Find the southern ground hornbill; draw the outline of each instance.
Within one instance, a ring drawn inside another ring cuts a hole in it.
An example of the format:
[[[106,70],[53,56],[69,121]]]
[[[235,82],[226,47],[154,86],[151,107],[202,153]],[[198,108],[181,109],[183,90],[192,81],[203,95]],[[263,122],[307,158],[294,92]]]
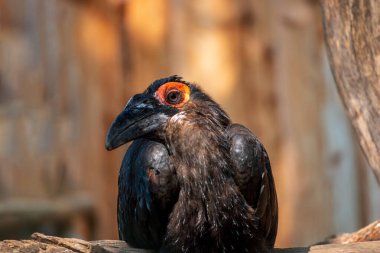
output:
[[[220,106],[193,84],[183,81],[178,75],[154,81],[143,93],[133,96],[111,126],[106,139],[106,149],[111,150],[133,140],[124,157],[119,174],[119,182],[117,214],[120,239],[135,247],[156,249],[162,252],[262,252],[274,246],[277,230],[278,212],[275,186],[267,153],[257,137],[242,125],[232,124],[228,116]]]

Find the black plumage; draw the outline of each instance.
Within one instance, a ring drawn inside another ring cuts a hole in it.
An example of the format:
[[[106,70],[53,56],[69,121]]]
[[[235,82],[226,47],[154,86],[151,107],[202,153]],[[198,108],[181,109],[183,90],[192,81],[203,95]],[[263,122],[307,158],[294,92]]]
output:
[[[164,252],[263,252],[265,248],[273,247],[277,231],[277,198],[268,155],[257,137],[242,125],[232,124],[226,113],[210,98],[196,86],[186,82],[177,76],[156,80],[144,93],[135,95],[116,119],[109,130],[106,142],[107,149],[112,149],[134,139],[125,156],[119,174],[118,216],[119,237],[135,247],[155,249]]]

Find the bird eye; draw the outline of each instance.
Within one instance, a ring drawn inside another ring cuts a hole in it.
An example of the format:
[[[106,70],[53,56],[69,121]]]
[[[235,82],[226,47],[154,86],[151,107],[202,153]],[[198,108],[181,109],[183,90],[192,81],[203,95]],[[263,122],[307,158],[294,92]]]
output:
[[[166,101],[171,104],[178,104],[182,102],[182,92],[177,90],[171,90],[173,91],[169,91],[166,96]]]

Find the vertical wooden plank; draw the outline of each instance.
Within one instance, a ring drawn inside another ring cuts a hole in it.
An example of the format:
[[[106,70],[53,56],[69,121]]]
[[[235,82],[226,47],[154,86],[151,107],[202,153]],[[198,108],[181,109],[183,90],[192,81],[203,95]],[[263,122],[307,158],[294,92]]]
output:
[[[275,75],[275,66],[276,54],[274,46],[275,42],[273,38],[273,21],[274,21],[272,5],[269,1],[246,1],[240,8],[240,20],[242,32],[242,36],[240,44],[242,52],[241,55],[241,61],[240,80],[237,89],[243,91],[241,95],[244,105],[234,114],[238,114],[237,119],[249,125],[261,139],[270,153],[276,154],[279,143],[280,133],[279,128],[275,127],[268,128],[271,126],[278,126],[280,122],[278,115],[278,95],[274,81]],[[271,158],[272,165],[276,165],[276,155]],[[231,95],[230,104],[237,98]]]
[[[80,125],[81,140],[79,144],[82,173],[82,182],[95,198],[97,227],[96,232],[96,238],[117,238],[116,219],[117,176],[122,154],[122,150],[108,154],[104,147],[104,140],[111,120],[124,102],[123,92],[124,88],[121,58],[121,42],[119,30],[120,20],[117,10],[100,2],[84,6],[78,19],[78,25],[74,33],[78,38],[76,51],[79,55],[80,67],[83,74],[81,87],[82,101]]]
[[[239,13],[239,3],[234,1],[214,1],[199,1],[183,2],[184,14],[184,20],[183,31],[179,36],[183,37],[183,41],[182,52],[175,52],[183,55],[183,61],[179,71],[188,80],[198,82],[203,89],[218,101],[224,108],[230,94],[236,94],[235,88],[239,78],[239,69],[240,65],[239,58],[240,54],[239,49],[239,45],[240,35],[238,17]],[[241,100],[236,100],[234,104],[239,104]],[[231,112],[232,107],[228,107],[227,111]]]
[[[322,162],[323,150],[325,143],[325,134],[321,124],[322,112],[325,101],[325,91],[322,85],[323,81],[321,73],[321,55],[319,49],[323,42],[321,36],[317,32],[319,27],[315,19],[318,19],[318,6],[308,1],[273,1],[272,4],[277,7],[274,13],[276,17],[274,31],[276,44],[275,48],[278,58],[276,62],[276,76],[275,80],[280,100],[279,113],[281,121],[282,146],[279,155],[280,159],[279,168],[279,191],[282,207],[286,209],[286,216],[279,225],[287,230],[282,242],[290,245],[310,244],[332,232],[332,205],[331,186],[328,181],[326,165]],[[314,217],[319,217],[316,223]],[[311,228],[305,231],[305,227]]]
[[[169,9],[168,0],[147,0],[145,1],[129,1],[125,3],[123,19],[127,40],[123,47],[125,48],[127,57],[127,68],[126,70],[128,74],[126,78],[128,96],[126,96],[126,103],[128,97],[136,93],[142,92],[150,83],[159,78],[174,74],[169,72],[169,61],[170,57],[168,51],[168,35],[170,31],[168,19],[171,14]]]

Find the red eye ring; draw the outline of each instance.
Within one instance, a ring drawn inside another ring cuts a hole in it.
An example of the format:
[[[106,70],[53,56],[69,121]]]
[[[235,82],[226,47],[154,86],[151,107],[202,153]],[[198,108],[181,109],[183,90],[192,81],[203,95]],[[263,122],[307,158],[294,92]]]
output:
[[[182,92],[178,90],[174,89],[169,91],[166,94],[165,99],[167,103],[172,104],[174,105],[179,104],[183,101],[182,94]]]
[[[169,105],[173,107],[180,108],[182,108],[184,104],[188,102],[190,99],[190,88],[188,85],[178,82],[169,82],[164,84],[158,88],[154,95],[158,101],[162,104]]]

